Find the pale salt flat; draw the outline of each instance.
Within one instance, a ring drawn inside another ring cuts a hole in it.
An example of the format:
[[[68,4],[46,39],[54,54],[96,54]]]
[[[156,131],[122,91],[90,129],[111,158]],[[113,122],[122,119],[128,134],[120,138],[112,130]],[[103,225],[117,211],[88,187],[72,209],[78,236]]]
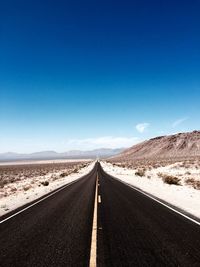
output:
[[[0,202],[0,216],[1,216],[21,206],[39,198],[48,193],[62,186],[72,182],[76,180],[90,172],[93,168],[95,163],[93,162],[87,166],[81,169],[76,173],[72,173],[64,177],[60,177],[60,175],[64,170],[58,171],[60,172],[50,173],[44,176],[40,176],[28,179],[29,180],[23,180],[15,182],[6,186],[3,190],[6,190],[6,187],[9,187],[11,189],[9,194],[6,196],[1,195]],[[50,181],[48,186],[41,185],[41,181]],[[12,187],[16,190],[12,194]]]
[[[135,175],[136,169],[129,169],[111,165],[111,163],[101,162],[103,169],[109,174],[117,178],[126,183],[136,187],[147,193],[148,193],[164,201],[185,211],[196,217],[200,218],[200,190],[194,189],[192,186],[185,184],[185,178],[191,177],[197,179],[195,180],[200,180],[200,170],[193,167],[189,168],[181,168],[179,163],[172,164],[165,167],[161,167],[146,171],[145,176],[141,177]],[[171,185],[164,183],[162,179],[156,174],[161,173],[175,175],[181,179],[181,185]],[[186,174],[190,171],[190,175]]]

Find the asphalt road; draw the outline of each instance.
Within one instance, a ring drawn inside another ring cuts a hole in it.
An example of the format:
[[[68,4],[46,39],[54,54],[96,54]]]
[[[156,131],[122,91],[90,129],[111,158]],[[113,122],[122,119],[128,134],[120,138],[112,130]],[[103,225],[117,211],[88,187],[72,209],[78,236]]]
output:
[[[159,267],[164,266],[168,267],[173,266],[184,266],[189,267],[196,266],[200,266],[200,226],[188,220],[151,199],[131,188],[114,179],[108,175],[101,169],[99,169],[99,193],[101,196],[101,203],[98,204],[98,240],[97,244],[98,248],[97,258],[98,266],[118,266],[122,267],[135,266],[146,266]]]
[[[30,267],[35,266],[39,267],[48,266],[72,266],[77,267],[88,266],[89,262],[92,224],[96,176],[96,168],[88,175],[57,193],[5,222],[0,225],[0,266],[3,267]]]
[[[0,266],[5,267],[34,267],[53,266],[82,267],[89,266],[91,240],[96,180],[98,171],[99,183],[98,189],[99,201],[98,205],[97,250],[97,266],[113,267],[144,266],[168,266],[185,266],[189,267],[200,266],[200,226],[190,221],[115,179],[104,172],[97,162],[91,173],[41,202],[6,221],[0,224]]]

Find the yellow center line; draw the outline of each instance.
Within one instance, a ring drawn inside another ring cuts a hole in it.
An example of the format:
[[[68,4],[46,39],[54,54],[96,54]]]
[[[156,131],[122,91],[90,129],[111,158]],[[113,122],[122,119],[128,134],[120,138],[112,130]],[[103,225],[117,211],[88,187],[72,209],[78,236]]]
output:
[[[90,261],[89,266],[92,267],[96,267],[97,265],[96,261],[97,255],[97,196],[98,180],[98,173],[97,175],[96,183],[95,196],[94,209],[93,220],[92,233],[91,244],[90,257]]]

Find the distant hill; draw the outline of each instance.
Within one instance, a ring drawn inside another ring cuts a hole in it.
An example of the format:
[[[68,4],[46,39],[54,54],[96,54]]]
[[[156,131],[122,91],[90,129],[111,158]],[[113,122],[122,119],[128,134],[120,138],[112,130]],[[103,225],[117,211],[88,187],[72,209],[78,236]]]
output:
[[[54,151],[47,151],[37,152],[29,154],[22,154],[10,152],[4,153],[0,153],[0,161],[4,161],[25,160],[31,160],[60,159],[82,159],[89,158],[87,159],[102,158],[107,158],[112,156],[118,154],[124,150],[125,149],[113,149],[103,148],[101,149],[97,149],[89,151],[83,151],[75,150],[62,153],[58,153]]]
[[[133,146],[130,148],[125,150],[118,155],[111,158],[114,160],[131,160],[138,159],[161,158],[185,157],[200,156],[200,131],[195,131],[191,132],[185,133],[180,133],[173,135],[156,137]]]

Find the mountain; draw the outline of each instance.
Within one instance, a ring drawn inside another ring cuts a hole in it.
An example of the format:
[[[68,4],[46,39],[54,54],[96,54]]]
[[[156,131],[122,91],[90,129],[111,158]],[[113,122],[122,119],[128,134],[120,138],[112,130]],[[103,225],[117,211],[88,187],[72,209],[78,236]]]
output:
[[[25,160],[35,160],[56,159],[81,159],[86,158],[90,159],[99,158],[106,158],[118,154],[124,150],[125,149],[113,149],[103,148],[101,149],[97,149],[89,151],[84,151],[74,150],[62,153],[58,153],[54,151],[45,151],[37,152],[29,154],[23,154],[10,152],[4,153],[0,153],[0,161],[4,161]]]
[[[180,133],[173,135],[156,137],[138,144],[133,146],[130,148],[125,150],[118,155],[111,158],[114,160],[128,160],[141,159],[162,158],[185,157],[200,156],[200,131],[195,131],[191,132],[185,133]]]

